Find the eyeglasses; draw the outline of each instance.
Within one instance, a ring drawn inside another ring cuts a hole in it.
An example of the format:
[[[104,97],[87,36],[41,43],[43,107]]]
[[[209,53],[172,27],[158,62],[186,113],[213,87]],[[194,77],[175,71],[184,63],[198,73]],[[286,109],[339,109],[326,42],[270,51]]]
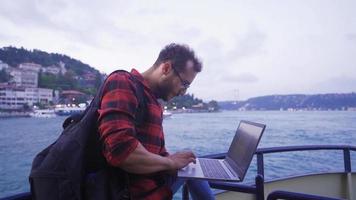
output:
[[[187,81],[182,78],[177,70],[172,66],[172,68],[173,70],[180,80],[182,88],[183,87],[186,91],[190,86],[190,82]]]

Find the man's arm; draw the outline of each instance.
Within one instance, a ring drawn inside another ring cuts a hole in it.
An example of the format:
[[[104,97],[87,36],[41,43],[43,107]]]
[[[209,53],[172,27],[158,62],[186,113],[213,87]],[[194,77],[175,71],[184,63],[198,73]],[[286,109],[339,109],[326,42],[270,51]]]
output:
[[[196,163],[195,162],[195,155],[191,152],[179,152],[166,157],[151,153],[148,151],[139,143],[135,150],[121,163],[120,168],[126,171],[131,173],[142,174],[155,173],[153,172],[166,171],[177,170],[187,165],[192,162]]]
[[[101,108],[98,110],[99,114],[98,123],[98,131],[100,135],[100,138],[103,143],[103,153],[106,159],[111,166],[119,167],[128,172],[142,174],[152,173],[160,171],[169,171],[176,170],[185,166],[191,162],[195,162],[195,155],[191,152],[185,152],[177,153],[167,157],[162,156],[149,152],[135,137],[136,133],[134,121],[135,116],[135,112],[138,106],[137,98],[132,90],[134,83],[133,84],[126,74],[116,73],[108,78],[105,84],[105,88],[101,104]]]

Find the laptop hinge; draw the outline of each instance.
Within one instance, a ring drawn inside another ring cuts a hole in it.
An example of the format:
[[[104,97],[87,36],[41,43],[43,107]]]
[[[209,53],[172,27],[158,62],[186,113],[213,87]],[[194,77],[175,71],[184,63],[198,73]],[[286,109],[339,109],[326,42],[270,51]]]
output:
[[[231,174],[235,175],[234,176],[239,178],[240,179],[239,175],[235,173],[231,166],[229,164],[226,160],[225,158],[223,161],[223,162],[226,167],[227,167]]]

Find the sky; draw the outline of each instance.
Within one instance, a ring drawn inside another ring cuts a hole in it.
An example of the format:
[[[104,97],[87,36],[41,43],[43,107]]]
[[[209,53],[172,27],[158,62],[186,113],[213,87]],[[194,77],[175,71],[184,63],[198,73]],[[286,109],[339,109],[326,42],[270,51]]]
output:
[[[109,73],[117,69],[136,69],[142,72],[152,66],[162,48],[172,42],[189,45],[203,62],[203,70],[196,78],[188,92],[205,101],[216,100],[245,100],[252,97],[268,95],[341,93],[356,92],[356,1],[336,0],[257,0],[242,1],[224,0],[169,1],[149,0],[145,1],[97,0],[0,0],[0,47],[10,46],[23,47],[28,50],[37,49],[52,53],[64,54],[88,64],[104,73]]]

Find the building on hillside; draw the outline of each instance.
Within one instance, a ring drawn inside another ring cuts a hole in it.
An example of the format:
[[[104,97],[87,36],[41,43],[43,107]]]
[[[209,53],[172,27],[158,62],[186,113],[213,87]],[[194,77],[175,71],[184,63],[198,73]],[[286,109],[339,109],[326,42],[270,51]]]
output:
[[[192,107],[191,108],[196,111],[200,111],[205,110],[205,107],[203,103],[197,103],[199,104],[192,105]]]
[[[95,73],[88,72],[84,74],[83,77],[85,80],[90,81],[95,81],[97,76],[96,75]]]
[[[61,68],[57,66],[53,65],[46,67],[42,67],[41,70],[43,73],[48,73],[52,74],[57,75],[60,73],[61,73]]]
[[[23,109],[26,103],[25,99],[26,99],[25,89],[23,88],[18,88],[10,86],[3,86],[1,87],[0,88],[0,109],[5,110],[16,110]]]
[[[16,86],[20,86],[21,84],[22,70],[16,69],[18,68],[11,68],[13,67],[10,68],[7,70],[11,76],[11,81],[10,79],[9,84]]]
[[[8,70],[13,79],[10,80],[10,84],[19,87],[24,87],[37,88],[38,86],[38,74],[36,71],[28,70],[22,70],[15,68],[9,68]]]
[[[9,65],[5,63],[0,60],[0,70],[6,69],[5,70],[9,68]]]
[[[26,88],[25,90],[27,97],[26,101],[30,104],[28,105],[32,105],[36,103],[44,104],[46,105],[52,103],[54,98],[53,97],[53,91],[52,89],[44,88]]]
[[[64,75],[67,71],[67,69],[65,67],[65,62],[64,64],[61,60],[59,63],[59,65],[61,74]]]
[[[60,97],[60,103],[65,104],[71,104],[82,103],[86,101],[87,97],[87,95],[86,94],[79,91],[73,90],[65,90],[61,92]],[[79,101],[81,102],[78,102]]]
[[[23,70],[30,71],[34,71],[38,73],[39,73],[42,67],[43,66],[35,63],[22,63],[18,65],[18,68]]]
[[[22,73],[21,82],[21,86],[26,87],[33,88],[37,88],[38,86],[38,73],[37,73],[33,71],[23,71]]]
[[[53,93],[53,102],[54,104],[58,104],[59,103],[60,95],[59,91],[58,90],[54,90]]]
[[[53,100],[53,93],[52,89],[40,88],[30,88],[18,87],[7,85],[0,85],[0,109],[5,110],[19,110],[23,109],[26,105],[30,107],[37,103],[42,104],[49,104],[54,101]]]
[[[83,76],[78,76],[77,79],[80,86],[85,87],[96,87],[97,79],[97,74],[90,72],[88,72],[82,75]]]

